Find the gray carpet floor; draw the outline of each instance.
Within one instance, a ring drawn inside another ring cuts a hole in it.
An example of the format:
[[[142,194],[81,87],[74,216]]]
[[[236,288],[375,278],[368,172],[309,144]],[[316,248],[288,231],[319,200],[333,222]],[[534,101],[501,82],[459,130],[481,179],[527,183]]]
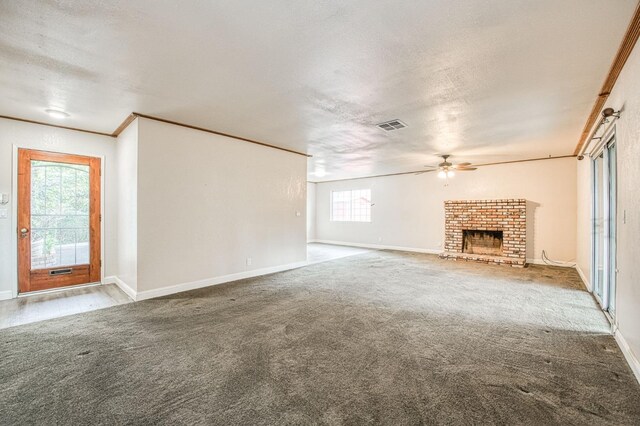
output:
[[[609,332],[606,320],[572,269],[536,266],[522,269],[439,260],[436,256],[395,252],[372,252],[286,272],[235,282],[167,297],[0,330],[0,424],[210,424],[233,425],[288,424],[564,424],[640,424],[640,388]]]

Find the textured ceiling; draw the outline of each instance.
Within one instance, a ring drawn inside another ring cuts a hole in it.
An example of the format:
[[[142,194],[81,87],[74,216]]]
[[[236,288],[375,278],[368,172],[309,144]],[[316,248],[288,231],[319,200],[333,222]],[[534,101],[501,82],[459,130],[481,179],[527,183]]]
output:
[[[260,1],[5,1],[0,1],[0,114],[55,123],[43,109],[62,108],[71,116],[61,124],[110,133],[133,111],[221,131],[312,154],[309,164],[309,179],[316,181],[418,170],[424,164],[437,162],[436,153],[452,153],[454,161],[488,162],[571,154],[637,3],[633,0],[472,0],[308,1],[282,0]],[[398,118],[409,127],[388,133],[375,127],[375,123]]]

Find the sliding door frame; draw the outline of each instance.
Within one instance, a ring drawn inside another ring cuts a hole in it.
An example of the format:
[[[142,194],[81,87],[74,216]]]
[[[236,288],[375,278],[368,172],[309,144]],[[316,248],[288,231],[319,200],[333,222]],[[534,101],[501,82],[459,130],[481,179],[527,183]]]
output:
[[[611,192],[609,147],[616,145],[615,125],[612,130],[602,137],[603,143],[595,148],[590,154],[591,170],[591,272],[590,274],[592,293],[611,321],[615,313],[608,310],[612,305],[610,298],[612,285],[611,280],[617,280],[615,265],[611,265],[611,248],[615,249],[617,242],[617,235],[610,236],[611,220],[616,221],[617,217],[611,217]],[[597,198],[597,172],[595,162],[599,155],[603,155],[602,186],[602,195],[603,231],[603,251],[601,255],[603,259],[602,288],[602,298],[596,293],[596,286],[598,261],[597,236],[596,230]],[[617,202],[617,193],[614,193],[614,202]]]

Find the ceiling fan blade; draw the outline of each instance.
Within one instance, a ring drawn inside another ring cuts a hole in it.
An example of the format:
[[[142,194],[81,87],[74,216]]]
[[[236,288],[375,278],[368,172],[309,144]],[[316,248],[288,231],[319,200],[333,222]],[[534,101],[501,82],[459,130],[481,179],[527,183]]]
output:
[[[463,162],[465,163],[460,163],[454,166],[455,167],[466,167],[471,165],[471,163],[467,162]]]
[[[477,170],[477,167],[466,167],[462,168],[457,168],[456,171],[472,171]]]
[[[425,170],[423,171],[419,171],[414,173],[414,175],[419,175],[425,173],[429,171],[432,171],[430,170]]]

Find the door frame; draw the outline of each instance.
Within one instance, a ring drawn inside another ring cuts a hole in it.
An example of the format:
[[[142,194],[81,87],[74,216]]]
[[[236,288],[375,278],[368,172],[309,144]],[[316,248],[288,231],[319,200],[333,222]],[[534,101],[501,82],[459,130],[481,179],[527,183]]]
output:
[[[99,223],[101,237],[100,240],[100,262],[102,266],[100,269],[100,279],[99,283],[103,284],[105,280],[105,217],[105,191],[106,159],[104,155],[92,153],[91,151],[85,152],[72,151],[68,148],[53,146],[38,146],[38,144],[12,144],[11,191],[11,258],[10,268],[12,272],[12,298],[16,298],[19,294],[18,271],[18,201],[18,149],[27,149],[43,151],[64,154],[85,156],[99,158],[101,162],[100,189],[100,214],[103,219]],[[46,291],[58,291],[66,289],[62,287],[57,289],[45,290]],[[91,283],[81,285],[95,285],[95,283]]]
[[[591,230],[590,276],[591,282],[591,292],[611,323],[614,323],[614,319],[609,310],[611,304],[610,297],[611,286],[610,279],[612,271],[610,262],[611,238],[610,231],[611,227],[609,221],[612,219],[617,221],[617,217],[611,218],[610,193],[610,177],[609,156],[608,147],[611,145],[617,145],[616,130],[615,126],[601,138],[603,143],[597,145],[590,154],[589,160],[591,164]],[[597,179],[594,160],[602,154],[603,158],[603,212],[604,216],[603,233],[603,251],[602,255],[604,260],[603,269],[602,298],[596,292],[596,276],[597,272],[596,267],[597,263],[595,223],[596,209],[596,181]],[[617,247],[617,225],[616,228],[616,234],[614,237]],[[617,267],[617,248],[615,254]],[[617,272],[617,268],[613,270],[614,274]],[[618,277],[614,275],[614,281]],[[617,297],[617,290],[614,296]],[[617,192],[616,194],[616,204],[617,202]]]

